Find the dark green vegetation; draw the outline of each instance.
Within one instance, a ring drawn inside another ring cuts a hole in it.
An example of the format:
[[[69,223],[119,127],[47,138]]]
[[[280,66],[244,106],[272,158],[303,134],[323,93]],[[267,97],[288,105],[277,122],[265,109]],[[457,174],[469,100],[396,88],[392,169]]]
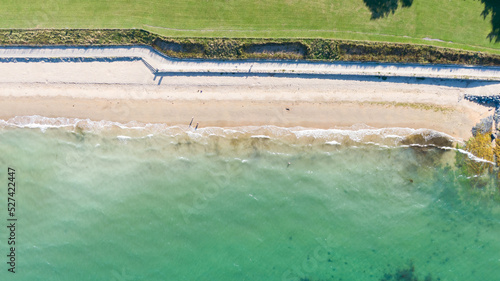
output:
[[[107,29],[111,28],[126,29],[130,28],[143,29],[168,37],[195,37],[262,38],[328,38],[335,39],[422,44],[488,52],[500,54],[500,45],[494,43],[499,40],[500,24],[500,1],[494,0],[320,0],[311,1],[299,0],[212,0],[208,1],[192,0],[174,1],[170,0],[104,1],[51,0],[41,1],[22,0],[14,1],[0,0],[0,28],[48,28],[52,29],[73,28]]]
[[[245,59],[298,59],[336,61],[367,61],[417,63],[433,63],[483,65],[500,65],[500,55],[466,51],[430,46],[409,44],[338,40],[330,39],[267,39],[245,38],[170,38],[157,35],[144,30],[128,29],[83,30],[79,29],[62,29],[58,30],[0,30],[0,44],[5,45],[78,45],[82,46],[95,45],[150,45],[169,56],[181,58]]]

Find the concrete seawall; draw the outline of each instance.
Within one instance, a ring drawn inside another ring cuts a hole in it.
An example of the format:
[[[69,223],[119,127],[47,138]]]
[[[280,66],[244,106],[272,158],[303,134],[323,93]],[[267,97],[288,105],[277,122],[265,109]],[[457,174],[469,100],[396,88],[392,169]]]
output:
[[[282,74],[309,74],[377,76],[438,78],[500,81],[500,67],[449,65],[429,65],[359,62],[330,62],[284,61],[269,61],[247,60],[228,61],[193,59],[177,59],[166,56],[149,46],[124,46],[90,47],[45,46],[47,47],[0,47],[0,62],[33,62],[42,61],[51,62],[66,61],[83,62],[91,60],[110,60],[142,60],[151,72],[156,73],[188,72],[193,73],[211,73]]]

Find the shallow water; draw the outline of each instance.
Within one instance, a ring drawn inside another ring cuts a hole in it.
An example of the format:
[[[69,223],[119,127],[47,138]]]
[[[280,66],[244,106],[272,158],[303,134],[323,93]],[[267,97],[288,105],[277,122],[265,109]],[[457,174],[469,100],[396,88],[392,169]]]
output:
[[[0,130],[0,182],[7,186],[7,168],[16,169],[16,276],[13,280],[380,280],[399,270],[413,267],[420,281],[430,274],[434,280],[497,280],[500,275],[500,208],[496,186],[479,190],[472,188],[473,180],[456,167],[455,158],[462,153],[449,148],[401,146],[402,134],[416,133],[405,129],[378,131],[305,130],[268,127],[237,129],[210,128],[196,131],[178,127],[127,128],[82,121],[76,126],[53,120],[50,126],[20,126],[11,120],[8,124],[4,122]],[[0,279],[13,278],[7,270],[7,234],[3,226],[0,250],[4,259]],[[5,225],[8,214],[5,207],[1,212]],[[1,196],[6,206],[7,191],[4,187]]]

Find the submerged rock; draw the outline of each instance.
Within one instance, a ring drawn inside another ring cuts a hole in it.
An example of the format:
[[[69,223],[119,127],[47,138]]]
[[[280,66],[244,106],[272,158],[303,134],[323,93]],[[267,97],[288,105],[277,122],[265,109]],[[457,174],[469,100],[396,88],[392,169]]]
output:
[[[481,121],[472,128],[472,132],[473,136],[477,136],[479,134],[490,134],[492,133],[494,117],[493,116],[489,116],[480,120]]]
[[[452,147],[453,143],[451,139],[446,136],[438,134],[411,134],[413,135],[406,136],[401,142],[402,144],[407,145],[419,145],[426,146],[431,145],[439,147]]]
[[[379,280],[382,281],[416,281],[423,280],[418,278],[415,272],[415,267],[412,262],[406,268],[402,268],[396,269],[395,273],[385,273],[383,277]],[[431,275],[430,274],[425,277],[424,281],[431,281],[433,280]],[[440,280],[439,278],[436,280]]]

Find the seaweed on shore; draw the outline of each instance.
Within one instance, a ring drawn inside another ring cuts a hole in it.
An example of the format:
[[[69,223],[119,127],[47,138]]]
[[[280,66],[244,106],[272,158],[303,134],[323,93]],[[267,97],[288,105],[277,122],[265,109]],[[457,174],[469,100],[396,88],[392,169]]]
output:
[[[464,154],[463,152],[457,151],[456,158],[456,164],[461,174],[466,177],[470,183],[471,188],[479,190],[485,189],[487,187],[492,184],[492,173],[495,167],[493,163],[494,159],[494,149],[493,147],[490,133],[483,133],[479,132],[467,141],[463,147],[458,147],[470,153],[471,155]]]
[[[491,203],[500,201],[500,175],[498,166],[500,153],[500,141],[497,139],[493,142],[491,132],[481,132],[481,130],[476,130],[476,135],[470,138],[462,147],[458,146],[455,158],[456,167],[458,168],[454,186],[456,186],[456,192],[461,201],[467,204],[475,205],[480,204],[484,206]],[[470,153],[466,155],[463,151]]]

